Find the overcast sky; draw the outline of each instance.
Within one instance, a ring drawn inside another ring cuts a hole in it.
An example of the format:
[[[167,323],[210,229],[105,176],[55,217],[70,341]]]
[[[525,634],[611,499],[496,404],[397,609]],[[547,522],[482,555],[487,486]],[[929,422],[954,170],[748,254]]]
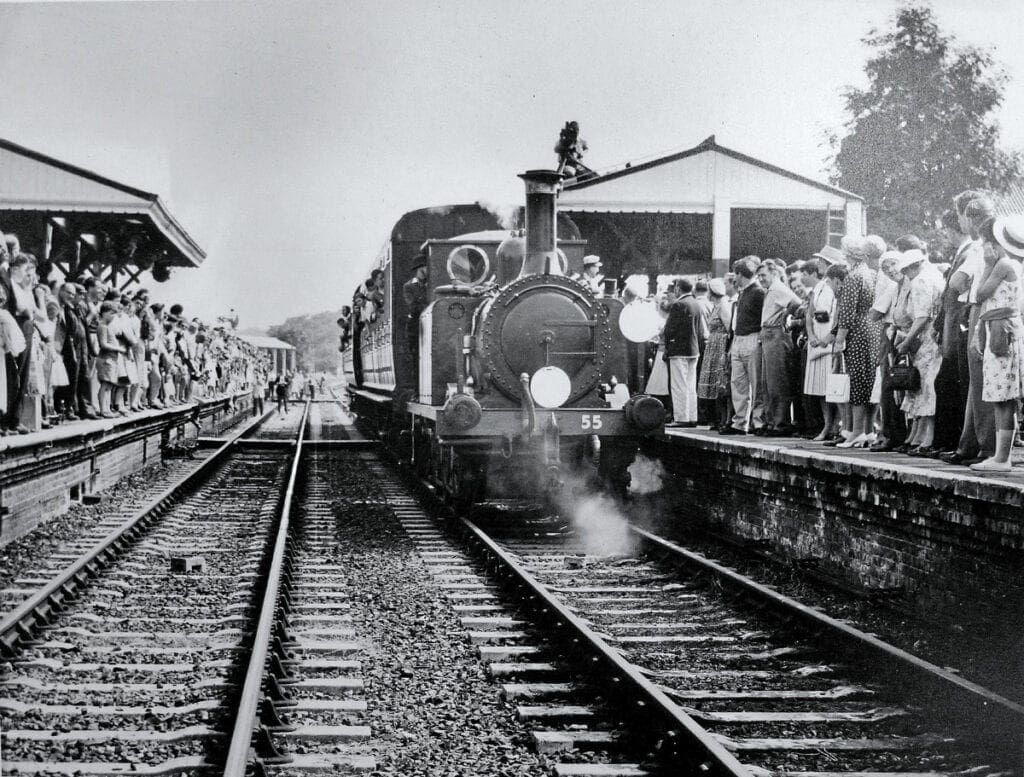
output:
[[[400,214],[418,207],[455,202],[519,203],[523,196],[518,171],[553,165],[552,147],[565,120],[576,119],[590,147],[586,162],[596,168],[694,145],[712,133],[723,145],[824,181],[825,133],[840,126],[842,87],[862,83],[867,50],[859,41],[872,25],[885,25],[899,5],[889,0],[668,1],[647,3],[466,0],[383,2],[319,3],[21,3],[0,5],[0,136],[159,195],[209,256],[200,271],[176,270],[170,282],[153,287],[154,295],[207,318],[237,308],[244,327],[273,324],[291,315],[338,308],[360,279]],[[1024,148],[1024,4],[1016,0],[934,0],[940,24],[962,42],[991,48],[1012,76],[1000,116],[1005,146]]]

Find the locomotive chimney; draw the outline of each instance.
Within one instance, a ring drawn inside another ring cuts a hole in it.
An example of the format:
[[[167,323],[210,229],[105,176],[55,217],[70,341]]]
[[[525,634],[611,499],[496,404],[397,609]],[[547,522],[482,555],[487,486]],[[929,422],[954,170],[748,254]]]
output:
[[[550,170],[532,170],[519,175],[525,181],[526,191],[526,255],[519,277],[538,274],[563,275],[556,249],[557,212],[556,207],[558,186],[563,177],[562,173]]]

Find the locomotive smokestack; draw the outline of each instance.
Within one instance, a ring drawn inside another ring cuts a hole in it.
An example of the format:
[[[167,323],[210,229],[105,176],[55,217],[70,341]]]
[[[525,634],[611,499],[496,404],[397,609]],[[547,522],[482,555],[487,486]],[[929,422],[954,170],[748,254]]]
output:
[[[550,170],[531,170],[518,176],[525,181],[526,191],[526,255],[519,277],[538,274],[548,274],[559,275],[563,274],[556,250],[556,237],[557,215],[556,207],[558,186],[563,177],[562,173]]]

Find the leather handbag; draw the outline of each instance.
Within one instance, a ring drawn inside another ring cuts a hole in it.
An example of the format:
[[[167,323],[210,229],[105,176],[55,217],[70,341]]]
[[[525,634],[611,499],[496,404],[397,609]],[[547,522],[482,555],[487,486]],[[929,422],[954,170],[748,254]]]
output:
[[[891,389],[895,391],[918,391],[921,383],[919,371],[910,361],[909,356],[901,356],[888,369],[888,382]]]
[[[834,362],[833,372],[828,375],[826,387],[826,402],[836,404],[844,404],[849,402],[850,392],[850,387],[849,376],[845,370],[845,363],[843,353],[838,353]]]

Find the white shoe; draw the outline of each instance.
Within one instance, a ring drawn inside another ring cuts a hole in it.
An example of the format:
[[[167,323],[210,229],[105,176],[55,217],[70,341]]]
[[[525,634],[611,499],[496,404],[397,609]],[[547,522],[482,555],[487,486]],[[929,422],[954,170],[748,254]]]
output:
[[[1012,471],[1012,465],[1010,461],[1003,462],[999,462],[992,458],[988,458],[980,462],[970,465],[971,470],[985,472],[1008,472]]]
[[[870,443],[873,436],[865,433],[852,438],[838,444],[834,447],[841,448],[855,448],[866,447]]]

